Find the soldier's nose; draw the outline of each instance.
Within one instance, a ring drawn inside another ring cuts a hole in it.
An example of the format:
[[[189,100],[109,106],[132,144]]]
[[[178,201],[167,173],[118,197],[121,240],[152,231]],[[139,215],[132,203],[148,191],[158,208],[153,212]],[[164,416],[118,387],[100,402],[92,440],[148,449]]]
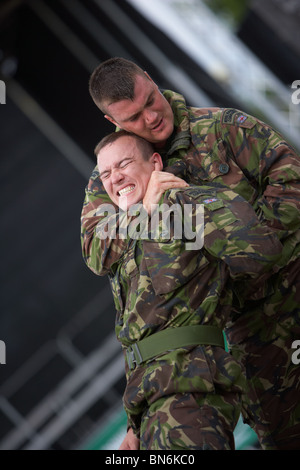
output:
[[[123,180],[123,176],[120,170],[114,170],[112,173],[111,178],[112,184],[117,184],[121,182]]]
[[[157,113],[153,111],[149,110],[146,110],[145,115],[145,119],[147,124],[151,124],[155,122],[157,119]]]

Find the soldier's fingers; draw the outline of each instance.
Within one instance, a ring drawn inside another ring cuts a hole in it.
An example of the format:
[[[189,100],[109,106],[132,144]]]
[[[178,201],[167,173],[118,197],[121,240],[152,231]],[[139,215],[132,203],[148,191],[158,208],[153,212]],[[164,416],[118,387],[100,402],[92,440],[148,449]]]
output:
[[[173,188],[179,188],[188,187],[189,185],[185,182],[183,180],[181,181],[167,181],[163,183],[161,183],[160,188],[160,189],[162,193],[167,190]]]
[[[159,171],[154,171],[152,174],[152,180],[158,183],[165,182],[175,182],[184,184],[188,185],[182,178],[178,177],[171,173]]]

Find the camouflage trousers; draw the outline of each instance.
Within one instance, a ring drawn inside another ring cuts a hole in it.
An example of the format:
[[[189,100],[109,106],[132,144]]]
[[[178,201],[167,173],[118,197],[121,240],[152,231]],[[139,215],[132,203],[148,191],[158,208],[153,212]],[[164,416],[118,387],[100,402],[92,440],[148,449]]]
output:
[[[293,356],[295,350],[292,345],[295,340],[300,340],[300,258],[289,265],[276,279],[273,286],[273,292],[264,303],[258,302],[247,303],[247,312],[232,321],[230,328],[226,332],[227,337],[232,354],[243,366],[245,370],[247,381],[242,410],[244,420],[255,430],[263,450],[300,450],[300,364],[294,363]]]
[[[140,450],[146,450],[234,450],[234,444],[233,431],[239,417],[241,408],[241,397],[239,393],[219,393],[214,393],[199,394],[195,393],[179,393],[158,399],[146,409],[141,421],[140,438]]]

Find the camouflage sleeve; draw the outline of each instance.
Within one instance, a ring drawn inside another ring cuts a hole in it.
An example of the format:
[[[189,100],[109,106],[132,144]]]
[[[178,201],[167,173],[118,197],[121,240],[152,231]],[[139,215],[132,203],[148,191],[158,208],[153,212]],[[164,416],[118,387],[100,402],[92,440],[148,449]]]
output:
[[[258,194],[253,206],[261,222],[266,224],[277,232],[278,238],[284,238],[300,228],[300,158],[295,149],[284,140],[282,136],[268,125],[253,117],[234,109],[225,109],[221,117],[221,130],[223,139],[227,145],[227,151],[256,189]]]
[[[119,260],[127,246],[127,237],[121,238],[118,229],[119,225],[119,213],[118,209],[112,202],[105,191],[99,177],[99,173],[97,167],[95,167],[85,191],[85,196],[81,216],[81,242],[83,258],[89,268],[97,275],[104,275],[111,271],[114,264]],[[109,232],[109,237],[104,235]]]
[[[243,198],[227,188],[222,190],[210,187],[192,187],[183,191],[169,191],[168,200],[178,203],[182,206],[190,204],[195,212],[197,206],[204,205],[204,217],[203,246],[204,250],[214,257],[220,259],[227,264],[232,279],[242,279],[246,278],[259,279],[266,279],[273,272],[278,270],[278,263],[282,254],[282,245],[273,231],[266,226],[262,226],[250,204]],[[195,233],[201,231],[201,221],[198,217],[199,227],[196,216],[194,228]]]

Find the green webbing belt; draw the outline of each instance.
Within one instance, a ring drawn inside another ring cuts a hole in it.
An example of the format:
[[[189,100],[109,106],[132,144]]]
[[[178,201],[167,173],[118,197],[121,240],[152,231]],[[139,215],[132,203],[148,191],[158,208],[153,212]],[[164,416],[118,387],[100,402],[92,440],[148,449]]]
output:
[[[126,349],[126,356],[129,368],[132,370],[138,365],[168,351],[184,347],[196,345],[207,345],[218,346],[225,348],[224,338],[222,330],[217,327],[206,325],[196,325],[192,326],[186,326],[175,328],[169,328],[158,332],[142,340],[135,343]]]

